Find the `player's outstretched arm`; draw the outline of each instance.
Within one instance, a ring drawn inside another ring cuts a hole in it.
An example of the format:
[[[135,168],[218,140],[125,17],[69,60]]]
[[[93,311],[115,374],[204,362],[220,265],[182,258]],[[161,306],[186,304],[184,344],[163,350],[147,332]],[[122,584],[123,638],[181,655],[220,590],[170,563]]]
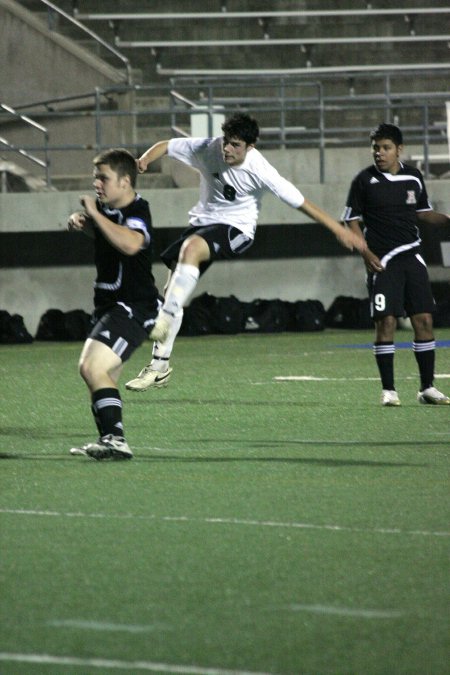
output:
[[[431,225],[440,226],[450,226],[450,216],[446,214],[440,213],[433,210],[429,211],[417,212],[417,216],[420,221],[427,223]]]
[[[305,199],[303,203],[298,209],[314,220],[322,224],[334,234],[341,245],[350,250],[356,249],[362,253],[368,248],[364,239],[345,227],[339,223],[326,212],[318,206],[309,200]]]
[[[161,141],[156,143],[147,150],[141,156],[137,161],[137,165],[139,173],[144,173],[147,169],[149,164],[159,159],[167,153],[168,146],[169,140]]]

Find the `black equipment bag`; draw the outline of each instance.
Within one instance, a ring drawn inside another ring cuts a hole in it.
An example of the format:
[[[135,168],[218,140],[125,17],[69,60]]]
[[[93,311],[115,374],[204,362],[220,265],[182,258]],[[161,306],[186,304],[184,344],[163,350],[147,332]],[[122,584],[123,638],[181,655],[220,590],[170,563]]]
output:
[[[322,303],[318,300],[311,300],[302,300],[290,303],[290,320],[288,329],[292,331],[308,332],[309,331],[323,331],[325,327],[325,309]]]
[[[24,323],[24,319],[21,315],[17,314],[10,315],[6,310],[0,310],[0,343],[5,344],[27,344],[33,342],[33,338],[28,331]]]
[[[48,309],[42,316],[39,323],[36,335],[36,340],[49,341],[84,341],[88,335],[91,323],[89,314],[81,310],[72,310],[65,313],[61,310],[57,309]]]
[[[182,325],[180,331],[180,335],[191,336],[213,334],[211,333],[228,334],[235,334],[244,330],[245,318],[242,304],[238,299],[233,296],[218,298],[207,293],[203,293],[192,300],[189,306],[184,309],[184,313]]]
[[[286,331],[288,328],[290,317],[289,303],[278,299],[272,300],[266,300],[258,299],[248,303],[244,303],[245,311],[245,332],[273,333]]]
[[[373,327],[373,322],[370,316],[370,307],[368,298],[361,299],[348,296],[337,296],[327,311],[325,317],[325,326],[334,328],[367,329]]]

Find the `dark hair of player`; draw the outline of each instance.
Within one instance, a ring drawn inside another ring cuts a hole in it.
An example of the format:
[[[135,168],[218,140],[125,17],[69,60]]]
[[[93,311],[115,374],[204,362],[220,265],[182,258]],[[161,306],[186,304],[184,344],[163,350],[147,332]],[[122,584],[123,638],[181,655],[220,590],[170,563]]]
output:
[[[371,141],[383,139],[388,139],[392,141],[396,146],[403,145],[403,138],[401,130],[396,126],[392,124],[385,123],[381,123],[374,129],[370,133],[370,139]]]
[[[95,157],[92,163],[97,167],[102,164],[108,165],[113,171],[117,173],[118,177],[122,177],[129,176],[131,187],[134,188],[136,184],[137,172],[137,166],[136,161],[132,154],[125,149],[119,148],[114,148],[102,152]]]
[[[252,117],[246,113],[236,113],[222,124],[222,130],[227,138],[237,138],[244,141],[247,145],[251,144],[254,145],[259,137],[259,127],[257,121]]]

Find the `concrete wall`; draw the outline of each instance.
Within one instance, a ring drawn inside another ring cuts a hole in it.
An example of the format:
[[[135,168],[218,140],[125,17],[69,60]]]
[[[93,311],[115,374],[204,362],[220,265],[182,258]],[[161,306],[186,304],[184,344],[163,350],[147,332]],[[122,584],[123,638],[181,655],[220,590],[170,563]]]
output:
[[[0,0],[0,101],[14,108],[25,104],[93,92],[97,89],[124,82],[125,73],[115,69],[71,40],[49,30],[44,22],[12,0]],[[95,118],[68,118],[55,120],[44,115],[35,120],[50,130],[50,145],[82,145],[95,147]],[[2,115],[1,135],[10,143],[18,147],[42,146],[44,142],[43,135],[22,123],[16,123],[13,118]],[[80,173],[88,163],[93,150],[72,152],[59,152],[52,156],[51,173],[68,174]],[[131,118],[108,117],[103,126],[103,143],[117,145],[130,140],[133,124]],[[16,162],[27,171],[35,171],[37,167],[16,153],[4,152],[8,160]],[[118,97],[116,103],[118,109],[130,108],[130,102],[124,97]],[[57,109],[69,111],[73,103],[58,104]],[[43,160],[43,152],[31,152]],[[88,102],[93,106],[94,100]]]
[[[94,90],[96,86],[106,86],[123,80],[123,75],[71,41],[49,30],[44,22],[12,0],[0,0],[0,63],[4,65],[0,69],[0,99],[13,107],[33,101],[37,101]]]

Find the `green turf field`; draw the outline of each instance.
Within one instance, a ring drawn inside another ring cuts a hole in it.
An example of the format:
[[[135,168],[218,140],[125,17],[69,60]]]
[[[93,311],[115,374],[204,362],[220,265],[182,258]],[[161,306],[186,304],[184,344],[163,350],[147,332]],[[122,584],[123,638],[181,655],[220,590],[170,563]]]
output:
[[[68,448],[97,438],[85,388],[76,371],[81,343],[45,343],[0,347],[1,407],[1,482],[0,489],[1,577],[0,673],[4,675],[133,673],[270,674],[439,675],[450,673],[448,641],[449,575],[448,475],[450,406],[421,406],[416,402],[417,370],[411,349],[398,349],[396,356],[397,389],[403,405],[399,409],[379,406],[380,387],[371,349],[342,346],[371,344],[372,332],[328,331],[318,333],[179,338],[172,361],[174,372],[169,388],[139,394],[122,390],[126,437],[136,456],[131,462],[99,462],[69,455]],[[437,351],[437,388],[450,393],[450,329],[436,331],[443,344]],[[122,384],[144,365],[151,351],[147,344],[126,364]],[[274,377],[305,376],[316,379],[276,381]],[[410,341],[411,333],[401,330],[397,341]]]

